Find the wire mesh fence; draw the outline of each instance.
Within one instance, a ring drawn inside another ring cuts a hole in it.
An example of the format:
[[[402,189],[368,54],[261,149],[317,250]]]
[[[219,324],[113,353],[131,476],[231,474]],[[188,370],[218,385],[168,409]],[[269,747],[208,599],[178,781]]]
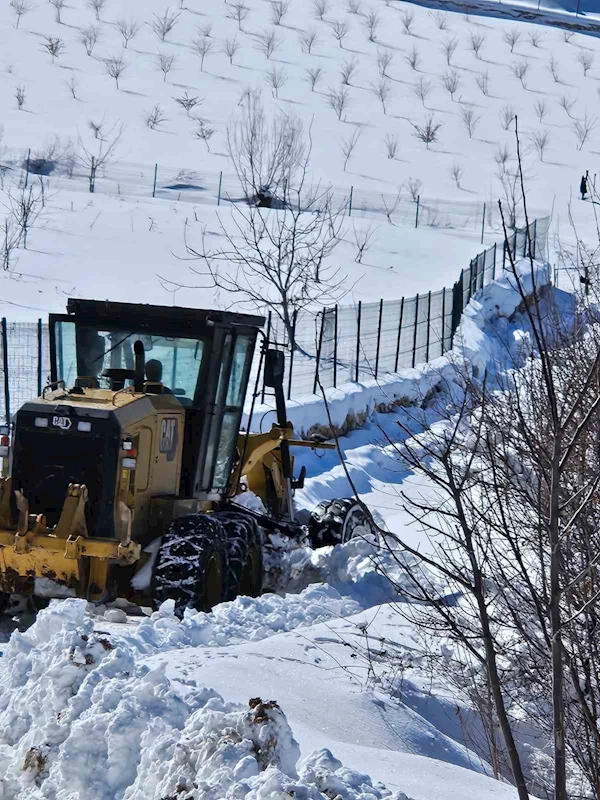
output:
[[[273,312],[268,313],[266,341],[285,348],[286,358],[285,385],[288,399],[314,393],[318,390],[318,381],[325,388],[337,387],[350,382],[361,382],[431,361],[449,350],[463,310],[473,295],[501,274],[512,258],[532,256],[545,261],[547,257],[547,236],[550,218],[535,220],[527,229],[515,231],[505,243],[488,248],[473,259],[453,286],[409,297],[347,306],[336,306],[315,312],[305,311],[294,315],[291,330],[287,331]],[[0,362],[2,366],[2,383],[0,391],[0,423],[4,423],[24,402],[40,394],[49,379],[50,366],[48,326],[40,320],[34,323],[3,320],[0,326]],[[255,385],[259,359],[257,354],[251,386]],[[267,391],[258,376],[258,384],[263,400]]]
[[[224,206],[232,203],[247,202],[246,191],[235,172],[227,171],[216,172],[204,170],[201,165],[180,167],[157,163],[140,163],[115,160],[105,161],[80,156],[74,150],[50,151],[14,150],[3,148],[0,152],[0,189],[7,184],[22,184],[43,177],[52,187],[78,192],[90,192],[135,198],[155,198],[201,205]],[[498,234],[501,230],[500,219],[493,203],[474,200],[454,200],[430,198],[423,194],[419,184],[411,181],[394,193],[376,191],[353,186],[331,185],[334,205],[345,207],[348,215],[354,217],[382,216],[395,224],[413,227],[423,227],[470,232],[483,240],[485,234]],[[532,216],[544,214],[538,214],[532,209]]]

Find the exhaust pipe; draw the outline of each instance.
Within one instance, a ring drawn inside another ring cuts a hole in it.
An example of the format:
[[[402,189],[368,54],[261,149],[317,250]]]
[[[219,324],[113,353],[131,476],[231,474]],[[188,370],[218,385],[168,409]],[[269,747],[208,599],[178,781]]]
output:
[[[134,391],[137,393],[142,393],[145,380],[145,354],[143,342],[137,339],[134,344],[134,370],[135,374],[134,381]]]

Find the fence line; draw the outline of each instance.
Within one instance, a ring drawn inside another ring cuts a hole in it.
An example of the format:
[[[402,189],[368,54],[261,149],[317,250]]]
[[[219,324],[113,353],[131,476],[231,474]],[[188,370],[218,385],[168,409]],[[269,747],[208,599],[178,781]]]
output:
[[[57,182],[56,186],[68,190],[140,198],[144,197],[191,203],[197,205],[218,205],[246,201],[245,191],[236,174],[231,172],[215,172],[167,166],[156,163],[142,163],[113,161],[102,164],[85,164],[74,154],[45,155],[27,150],[11,150],[4,148],[0,154],[0,188],[4,187],[6,181],[25,184],[37,175],[51,182]],[[492,211],[493,204],[474,200],[448,200],[425,197],[417,183],[395,194],[358,188],[353,186],[331,186],[334,201],[339,204],[347,204],[349,216],[358,217],[381,215],[394,223],[414,227],[427,227],[476,233],[483,240],[485,233],[496,234],[501,233],[501,225],[497,214]],[[544,214],[532,212],[532,217]]]
[[[326,308],[316,313],[306,311],[294,314],[292,331],[295,347],[289,348],[289,338],[275,315],[269,312],[266,333],[267,341],[287,344],[285,384],[288,399],[316,392],[318,380],[326,388],[337,387],[349,382],[360,382],[428,362],[442,355],[451,348],[453,337],[464,309],[473,295],[497,277],[505,268],[510,254],[516,258],[531,256],[546,260],[549,217],[532,222],[528,229],[514,231],[507,244],[495,245],[478,254],[460,274],[453,286],[400,299]],[[3,377],[0,393],[0,423],[4,423],[25,401],[41,394],[50,370],[48,327],[41,319],[33,323],[10,321],[3,317],[0,326],[0,361]],[[263,384],[259,393],[263,402],[268,393]]]

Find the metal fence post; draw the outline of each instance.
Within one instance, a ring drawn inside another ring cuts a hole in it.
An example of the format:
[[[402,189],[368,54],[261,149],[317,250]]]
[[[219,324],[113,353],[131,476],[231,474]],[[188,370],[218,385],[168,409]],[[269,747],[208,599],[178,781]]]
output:
[[[358,301],[357,326],[357,334],[356,355],[355,382],[358,383],[359,379],[359,370],[360,348],[361,319],[362,305],[362,301]]]
[[[40,317],[37,322],[37,341],[38,361],[37,378],[38,398],[42,393],[43,363],[42,320]]]
[[[532,242],[532,258],[536,259],[537,241],[537,218],[533,223],[533,236],[531,240]]]
[[[485,222],[486,214],[486,204],[484,201],[483,207],[482,220],[481,238],[481,242],[483,245],[484,237]]]
[[[404,304],[404,297],[402,297],[401,300],[399,320],[397,337],[396,350],[394,371],[397,372],[398,370],[399,356],[400,352],[401,338],[403,316]]]
[[[222,182],[222,178],[223,174],[221,170],[219,177],[218,193],[217,204],[219,207],[221,199]]]
[[[272,313],[273,312],[269,311],[268,316],[266,337],[264,345],[267,349],[270,342],[271,329],[272,317]],[[265,399],[265,393],[266,389],[264,381],[264,368],[263,370],[263,383],[261,397],[261,401],[264,405]],[[265,366],[266,364],[266,357],[265,359]]]
[[[7,323],[6,318],[2,317],[0,325],[1,331],[3,371],[3,378],[6,422],[10,425],[10,395],[9,374],[8,351],[7,328]]]
[[[153,188],[152,197],[155,198],[157,179],[158,165],[157,163],[155,164],[154,175]]]
[[[349,202],[349,215],[350,217],[352,212],[353,194],[353,187],[352,185],[350,189]]]
[[[419,299],[419,294],[417,293],[415,300],[415,316],[413,336],[412,364],[413,369],[415,367],[416,359],[417,332],[418,321]]]
[[[295,342],[296,326],[298,313],[298,309],[296,308],[293,313],[292,324],[292,340],[290,344],[290,360],[289,364],[288,387],[288,400],[291,400],[292,385],[293,367],[295,348]]]
[[[494,243],[493,250],[493,262],[492,279],[495,280],[496,274],[496,269],[497,247],[497,243]]]
[[[376,353],[375,370],[375,378],[377,379],[378,375],[380,354],[381,332],[382,326],[383,304],[383,298],[381,298],[379,306],[378,328],[377,335]]]
[[[90,193],[95,193],[95,180],[96,166],[95,157],[91,155],[90,175],[89,177]]]
[[[335,389],[337,386],[337,370],[338,348],[338,306],[336,303],[334,313],[334,341],[333,364],[333,385]]]
[[[317,387],[319,380],[319,372],[321,355],[325,320],[325,313],[326,309],[324,309],[320,312],[321,318],[321,323],[318,340],[316,358],[315,374],[313,386],[313,394],[317,394]]]
[[[443,357],[445,350],[445,328],[446,306],[446,288],[444,287],[442,291],[442,324],[441,347],[441,354]]]
[[[427,319],[426,345],[426,352],[425,361],[428,362],[429,360],[430,335],[430,324],[431,302],[431,289],[428,293]]]
[[[506,238],[503,242],[503,252],[502,267],[503,271],[505,270],[506,252]]]
[[[417,196],[416,205],[416,211],[415,228],[418,228],[419,216],[420,196],[420,195]]]

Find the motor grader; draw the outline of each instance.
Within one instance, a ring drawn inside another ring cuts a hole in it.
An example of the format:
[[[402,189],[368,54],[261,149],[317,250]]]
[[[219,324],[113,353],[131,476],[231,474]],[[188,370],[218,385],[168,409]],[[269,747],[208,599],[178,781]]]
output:
[[[0,479],[0,603],[15,593],[48,597],[80,596],[100,603],[119,597],[154,607],[171,598],[180,614],[187,606],[203,611],[240,594],[255,596],[262,590],[264,545],[273,530],[291,537],[310,535],[315,545],[347,540],[365,522],[359,504],[345,499],[322,503],[302,526],[294,513],[293,492],[304,484],[305,470],[294,480],[293,447],[333,447],[322,441],[299,441],[287,419],[283,388],[283,352],[263,346],[265,384],[274,390],[277,421],[263,434],[240,430],[256,344],[265,320],[259,316],[219,311],[70,299],[66,315],[49,315],[50,378],[40,397],[22,405],[10,423],[10,446],[3,446],[4,477]]]

